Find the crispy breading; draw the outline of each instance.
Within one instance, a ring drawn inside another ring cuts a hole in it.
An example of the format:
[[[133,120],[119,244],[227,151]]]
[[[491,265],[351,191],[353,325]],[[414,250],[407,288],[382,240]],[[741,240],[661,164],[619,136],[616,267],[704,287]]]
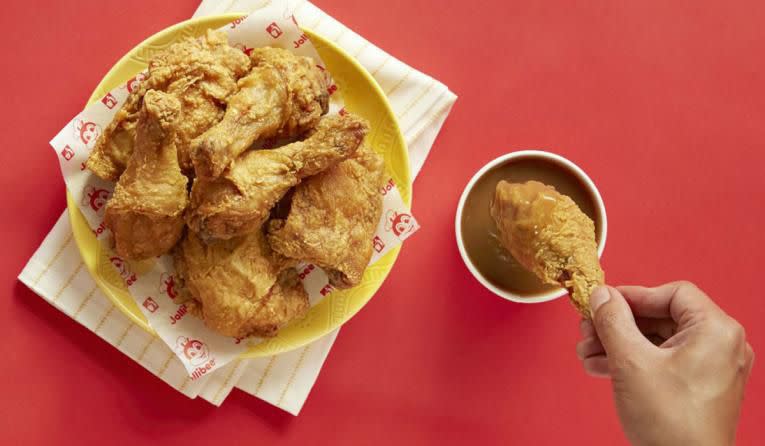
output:
[[[269,227],[269,241],[273,249],[288,257],[316,264],[325,269],[333,286],[340,288],[350,288],[359,283],[372,255],[373,249],[372,237],[379,222],[382,210],[382,195],[380,191],[384,173],[384,159],[368,147],[362,147],[353,157],[305,181],[298,186],[292,199],[291,208],[287,220],[271,220]]]
[[[184,227],[183,213],[188,202],[187,179],[181,172],[178,162],[176,147],[176,128],[181,108],[178,100],[174,96],[150,89],[145,95],[136,125],[136,142],[125,171],[121,176],[116,186],[113,197],[108,201],[105,212],[105,224],[112,232],[115,243],[115,251],[125,258],[139,260],[153,257],[169,252],[180,238]]]
[[[343,117],[335,115],[323,118],[313,134],[305,140],[271,150],[254,150],[241,155],[221,177],[212,180],[196,177],[192,188],[191,203],[187,217],[187,223],[190,229],[200,234],[203,239],[225,239],[245,234],[259,229],[276,203],[304,178],[314,175],[341,162],[353,154],[361,144],[368,129],[368,124],[362,119],[349,114]]]
[[[235,337],[258,336],[273,336],[285,325],[304,316],[309,308],[308,296],[294,269],[294,262],[272,251],[262,231],[256,231],[243,237],[207,244],[192,232],[188,233],[175,252],[175,266],[183,288],[194,301],[188,303],[192,312],[202,318],[207,326],[223,335]]]
[[[231,162],[255,142],[265,139],[295,137],[316,126],[320,118],[328,109],[328,96],[325,77],[310,58],[297,56],[287,50],[274,48],[258,48],[251,53],[254,66],[250,73],[238,81],[238,92],[231,97],[223,119],[196,140],[192,157],[195,170],[197,176],[210,179],[219,177]]]
[[[176,133],[179,162],[185,173],[193,173],[191,161],[192,140],[221,120],[228,97],[237,91],[237,80],[248,72],[252,62],[243,52],[230,46],[225,32],[208,30],[205,36],[199,39],[188,38],[170,46],[152,58],[147,76],[136,89],[131,92],[126,102],[103,132],[87,162],[87,167],[100,177],[110,181],[116,181],[124,170],[133,148],[136,122],[144,94],[149,90],[156,90],[173,94],[180,101],[181,107]]]

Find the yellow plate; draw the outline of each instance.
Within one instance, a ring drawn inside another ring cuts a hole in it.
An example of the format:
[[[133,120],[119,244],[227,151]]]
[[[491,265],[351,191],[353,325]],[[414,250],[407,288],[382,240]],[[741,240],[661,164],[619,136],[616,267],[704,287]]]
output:
[[[349,55],[326,39],[306,30],[339,87],[348,110],[369,120],[371,128],[367,141],[376,151],[384,155],[388,171],[395,180],[406,203],[411,204],[411,194],[408,152],[393,112],[382,90],[370,74]],[[392,268],[401,248],[396,248],[367,269],[360,285],[352,289],[333,292],[310,310],[306,318],[282,329],[278,336],[250,348],[241,357],[248,358],[270,355],[295,349],[319,338],[346,322],[368,302],[380,286]],[[69,212],[75,238],[85,263],[96,282],[113,303],[134,322],[150,333],[154,333],[150,326],[109,261],[109,251],[98,242],[73,199],[67,194]],[[173,43],[189,36],[200,36],[209,28],[219,28],[241,15],[222,15],[189,20],[163,30],[138,45],[122,58],[106,75],[93,93],[88,103],[92,103],[145,68],[152,55]]]

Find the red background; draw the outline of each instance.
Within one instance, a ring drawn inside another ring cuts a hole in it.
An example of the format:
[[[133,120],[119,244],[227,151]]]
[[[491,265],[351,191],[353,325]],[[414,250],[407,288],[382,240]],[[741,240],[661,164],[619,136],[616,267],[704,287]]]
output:
[[[655,284],[680,278],[695,281],[746,327],[757,353],[765,351],[761,279],[765,253],[763,197],[765,182],[765,3],[698,1],[485,1],[460,8],[423,0],[389,0],[383,3],[317,0],[318,5],[390,53],[444,82],[460,97],[415,185],[414,211],[424,228],[408,242],[392,274],[373,301],[344,328],[301,415],[296,418],[236,390],[220,408],[181,395],[43,301],[14,279],[65,207],[63,183],[48,141],[81,107],[102,76],[121,55],[150,34],[191,16],[198,1],[105,1],[50,2],[30,1],[5,3],[0,17],[2,68],[1,200],[0,323],[4,333],[0,348],[0,432],[6,444],[52,444],[60,441],[138,443],[158,439],[170,444],[229,444],[236,440],[288,444],[401,444],[468,443],[473,444],[625,444],[611,401],[609,382],[586,377],[576,357],[577,317],[565,300],[534,306],[515,305],[489,294],[470,276],[460,260],[454,239],[453,214],[461,190],[475,170],[495,156],[521,148],[546,148],[579,163],[598,184],[607,205],[610,229],[604,264],[610,284]],[[758,364],[750,381],[739,432],[740,444],[755,445],[763,436],[765,365]]]

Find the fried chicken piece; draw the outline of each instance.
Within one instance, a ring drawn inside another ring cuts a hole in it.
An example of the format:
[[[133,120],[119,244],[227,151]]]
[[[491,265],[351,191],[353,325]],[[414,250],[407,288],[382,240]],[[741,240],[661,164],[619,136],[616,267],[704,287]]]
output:
[[[227,99],[237,90],[236,81],[248,72],[252,61],[241,51],[228,45],[227,36],[224,32],[209,30],[203,39],[188,38],[172,45],[160,52],[150,61],[148,76],[137,89],[132,91],[126,102],[103,132],[87,162],[87,167],[100,177],[115,182],[123,171],[132,152],[137,114],[146,91],[153,89],[173,94],[181,101],[181,112],[177,126],[177,147],[180,164],[184,172],[193,173],[191,161],[192,140],[222,119]]]
[[[262,231],[256,231],[243,237],[207,244],[203,242],[191,231],[175,251],[175,266],[183,287],[193,300],[187,303],[193,313],[202,318],[208,327],[226,336],[241,337],[256,335],[267,337],[275,336],[280,328],[293,321],[302,318],[309,310],[309,298],[295,271],[293,262],[272,251]]]
[[[359,283],[372,255],[373,249],[372,238],[382,213],[382,196],[380,192],[384,173],[384,159],[368,147],[362,147],[353,157],[309,179],[297,186],[287,220],[270,220],[268,241],[274,250],[288,257],[314,263],[325,269],[333,285],[338,288],[351,288]]]
[[[321,116],[328,111],[328,95],[325,76],[312,59],[295,55],[287,50],[274,48],[258,48],[251,55],[254,66],[250,73],[238,82],[238,92],[231,97],[223,119],[196,140],[193,155],[193,163],[197,176],[210,179],[219,177],[230,163],[255,142],[265,139],[295,137],[316,126]]]
[[[327,77],[322,69],[317,66],[316,61],[308,57],[298,56],[285,49],[269,47],[255,48],[250,55],[253,66],[271,65],[278,69],[286,81],[289,94],[289,98],[287,118],[276,137],[281,138],[288,138],[297,136],[316,126],[323,115],[327,113],[329,108],[329,97],[327,81]]]
[[[86,167],[104,180],[116,182],[125,169],[132,154],[136,133],[136,125],[143,98],[147,87],[143,84],[130,93],[125,103],[115,115],[110,123],[104,130],[102,134],[98,139],[86,162]]]
[[[212,180],[196,177],[191,194],[191,205],[186,217],[188,226],[204,239],[225,239],[249,233],[260,228],[274,206],[287,192],[304,178],[314,175],[333,166],[354,154],[362,142],[368,130],[368,124],[363,119],[349,114],[345,116],[329,116],[322,119],[312,135],[305,140],[271,150],[254,150],[241,155],[221,177]]]
[[[209,30],[205,39],[190,39],[177,45],[175,49],[163,52],[155,58],[150,69],[150,85],[162,84],[166,85],[166,91],[177,96],[182,103],[182,112],[179,120],[178,133],[179,161],[184,171],[193,172],[193,166],[191,161],[192,141],[223,118],[225,106],[229,97],[237,91],[237,80],[249,71],[251,64],[244,53],[238,49],[230,46],[225,32]]]
[[[142,260],[163,254],[170,250],[181,237],[184,225],[183,212],[188,202],[187,179],[180,171],[175,143],[176,139],[176,124],[180,114],[180,103],[174,96],[150,89],[144,96],[143,104],[137,120],[135,146],[124,172],[117,183],[113,197],[107,202],[104,224],[113,232],[116,253],[128,259]]]
[[[536,181],[530,181],[521,184],[502,181],[497,184],[491,210],[491,214],[497,225],[502,243],[522,266],[531,271],[545,283],[562,286],[568,289],[572,303],[584,317],[590,318],[589,298],[593,290],[604,283],[604,273],[599,263],[594,222],[583,213],[571,198],[557,192],[555,188]]]

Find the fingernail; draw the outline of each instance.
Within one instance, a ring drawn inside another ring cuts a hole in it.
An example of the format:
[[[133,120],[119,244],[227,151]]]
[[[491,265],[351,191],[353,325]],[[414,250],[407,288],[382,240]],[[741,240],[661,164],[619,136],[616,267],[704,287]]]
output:
[[[610,299],[610,295],[609,291],[606,286],[600,286],[594,290],[590,298],[590,304],[593,314],[597,311],[599,307],[606,303]]]

